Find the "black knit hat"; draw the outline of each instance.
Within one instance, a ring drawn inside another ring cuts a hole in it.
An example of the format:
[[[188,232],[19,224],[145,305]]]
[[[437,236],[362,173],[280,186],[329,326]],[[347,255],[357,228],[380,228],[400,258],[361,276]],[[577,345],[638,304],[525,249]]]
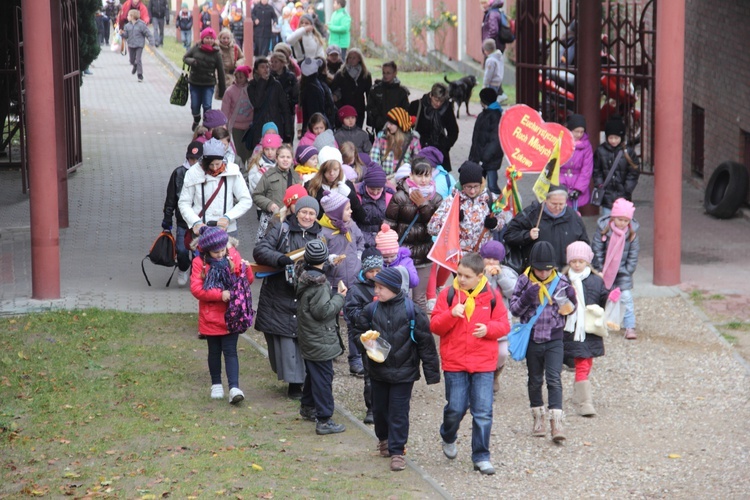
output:
[[[556,262],[555,250],[551,243],[544,241],[537,241],[532,248],[530,254],[529,263],[532,268],[542,270],[550,270],[555,268]]]
[[[365,250],[362,252],[361,259],[361,269],[364,274],[374,269],[383,269],[383,260],[382,253],[374,246],[366,246]]]
[[[482,183],[483,179],[483,170],[481,166],[476,163],[469,161],[465,161],[459,169],[459,181],[462,186],[473,183]]]
[[[625,135],[626,127],[621,117],[617,116],[613,116],[606,122],[605,127],[605,136],[608,137],[611,135],[619,136],[624,139]]]
[[[304,258],[306,263],[313,265],[322,264],[328,259],[329,253],[327,244],[320,240],[316,239],[308,242],[305,246]]]
[[[582,127],[585,131],[586,127],[586,122],[584,116],[579,114],[573,114],[568,117],[567,124],[567,128],[572,131],[577,128]]]
[[[400,272],[398,269],[389,267],[381,270],[372,280],[379,283],[395,293],[400,293],[402,282],[402,277]]]
[[[498,96],[497,92],[494,88],[486,87],[481,90],[479,94],[480,100],[482,104],[489,105],[496,101]]]

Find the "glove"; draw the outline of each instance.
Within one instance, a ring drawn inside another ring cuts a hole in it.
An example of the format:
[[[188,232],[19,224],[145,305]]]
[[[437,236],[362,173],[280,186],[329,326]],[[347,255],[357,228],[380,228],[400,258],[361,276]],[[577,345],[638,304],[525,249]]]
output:
[[[522,298],[523,302],[536,304],[538,301],[539,285],[534,284],[530,284],[524,291],[522,294]]]
[[[619,301],[621,295],[621,291],[619,287],[617,287],[611,291],[607,299],[611,301],[611,302],[615,302]]]
[[[459,211],[459,222],[463,222],[464,218],[464,212],[461,208]]]
[[[285,255],[278,259],[278,265],[281,267],[294,264],[294,262],[289,256]]]
[[[580,195],[580,191],[576,190],[571,190],[569,197],[572,200],[576,200],[578,199]]]
[[[484,226],[487,230],[491,231],[495,229],[496,228],[498,224],[498,219],[490,215],[489,215],[485,217],[484,222]]]
[[[162,228],[167,231],[171,231],[172,230],[172,226],[171,219],[166,219],[166,218],[162,221],[161,226]]]

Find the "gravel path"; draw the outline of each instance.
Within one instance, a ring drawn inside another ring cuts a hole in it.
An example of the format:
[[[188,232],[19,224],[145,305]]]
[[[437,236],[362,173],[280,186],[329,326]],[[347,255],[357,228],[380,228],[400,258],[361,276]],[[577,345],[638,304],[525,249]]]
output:
[[[488,478],[472,471],[470,456],[471,416],[466,415],[458,439],[459,457],[451,462],[442,455],[439,433],[444,401],[443,384],[427,386],[421,381],[415,385],[412,403],[410,440],[407,455],[456,498],[524,497],[532,495],[543,498],[584,496],[691,497],[746,498],[750,495],[750,414],[748,374],[717,335],[706,329],[683,297],[636,299],[639,340],[626,342],[620,335],[609,336],[606,357],[596,359],[591,377],[598,416],[589,420],[575,415],[571,404],[573,373],[563,372],[567,441],[563,446],[554,445],[551,440],[529,437],[531,419],[528,405],[525,364],[511,361],[502,375],[502,388],[495,402],[491,447],[497,474]],[[349,375],[345,356],[335,362],[336,376],[334,383],[336,402],[361,418],[364,412],[362,381]]]

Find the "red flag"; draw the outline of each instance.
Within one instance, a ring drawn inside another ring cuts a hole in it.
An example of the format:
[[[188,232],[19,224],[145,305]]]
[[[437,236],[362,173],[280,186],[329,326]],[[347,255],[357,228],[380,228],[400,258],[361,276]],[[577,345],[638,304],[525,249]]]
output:
[[[460,246],[459,234],[460,230],[459,216],[460,200],[459,194],[456,193],[434,244],[427,255],[428,258],[437,264],[453,272],[457,272],[457,267],[462,254]]]

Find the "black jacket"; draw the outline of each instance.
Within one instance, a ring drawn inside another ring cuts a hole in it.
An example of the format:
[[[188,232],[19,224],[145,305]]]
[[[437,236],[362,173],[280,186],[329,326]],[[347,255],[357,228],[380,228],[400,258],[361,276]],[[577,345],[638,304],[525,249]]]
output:
[[[322,227],[316,222],[310,229],[304,230],[299,226],[295,215],[290,215],[283,223],[276,221],[269,227],[265,236],[259,240],[253,251],[253,257],[256,263],[280,268],[282,272],[266,277],[262,283],[255,322],[255,329],[265,333],[289,337],[297,337],[297,305],[294,286],[287,283],[283,267],[279,265],[279,260],[285,253],[305,247],[307,242],[318,238]]]
[[[176,217],[177,226],[186,229],[188,227],[181,214],[180,210],[177,209],[179,197],[182,190],[185,175],[187,168],[183,165],[181,165],[173,171],[169,181],[163,211],[165,220],[171,220],[173,215]]]
[[[149,4],[149,15],[153,18],[165,18],[167,24],[169,24],[170,14],[170,9],[167,0],[151,0]]]
[[[272,22],[279,20],[273,6],[269,4],[264,5],[259,2],[253,6],[251,13],[253,24],[253,38],[257,41],[273,38],[272,27]],[[256,20],[258,20],[259,24],[255,24]]]
[[[248,97],[254,108],[253,125],[250,130],[253,133],[249,139],[244,142],[250,151],[260,142],[263,123],[274,122],[279,131],[286,131],[286,120],[289,107],[286,95],[282,86],[278,81],[273,78],[266,80],[258,78],[254,78],[248,84],[246,89]]]
[[[351,77],[344,66],[335,75],[331,87],[333,94],[339,96],[336,105],[338,109],[346,105],[351,105],[356,109],[357,113],[356,123],[358,127],[362,127],[364,123],[366,108],[366,95],[370,92],[372,85],[372,77],[368,72],[367,75],[360,74],[356,81]]]
[[[357,337],[364,332],[357,329],[357,319],[361,314],[364,308],[373,301],[374,295],[374,282],[365,278],[363,273],[360,271],[357,280],[349,289],[345,298],[344,311],[344,317],[349,331],[349,335]],[[358,348],[362,351],[364,347],[357,341]]]
[[[502,109],[488,109],[483,110],[476,119],[474,127],[471,147],[468,160],[480,164],[485,171],[499,170],[504,156],[499,139],[498,130],[502,113]]]
[[[291,144],[293,140],[294,128],[294,115],[296,106],[299,101],[299,82],[292,72],[288,69],[284,68],[281,74],[271,73],[271,77],[280,83],[285,94],[288,105],[288,110],[285,114],[285,128],[281,134],[284,141]]]
[[[574,241],[583,241],[589,244],[589,240],[583,220],[577,213],[568,207],[563,215],[557,218],[552,217],[546,213],[542,216],[539,226],[539,238],[535,241],[530,238],[530,230],[535,227],[542,206],[538,202],[534,202],[513,218],[508,225],[504,235],[505,242],[508,246],[519,248],[523,256],[523,269],[529,266],[528,259],[532,247],[536,241],[547,241],[551,243],[555,251],[558,271],[567,265],[566,258],[567,246]]]
[[[587,334],[584,342],[574,341],[574,332],[564,332],[564,353],[566,358],[570,357],[575,358],[591,358],[605,355],[604,342],[602,337],[592,334]],[[606,289],[602,278],[598,275],[592,272],[587,278],[582,281],[586,306],[596,304],[604,308],[610,291]]]
[[[310,117],[316,112],[324,115],[331,126],[334,122],[335,106],[333,100],[331,90],[325,82],[321,81],[318,74],[304,77],[300,89],[300,105],[302,109],[303,117],[302,125],[304,133],[307,129]]]
[[[420,379],[419,366],[421,360],[427,384],[435,384],[440,382],[440,363],[434,340],[430,330],[429,320],[425,314],[418,306],[414,305],[414,342],[410,336],[410,319],[407,314],[405,301],[410,299],[404,296],[403,291],[387,302],[376,301],[367,305],[357,319],[356,327],[358,331],[376,330],[392,347],[384,363],[369,362],[370,377],[375,380],[391,384],[416,381]]]
[[[440,150],[444,154],[443,166],[446,171],[451,172],[450,150],[458,139],[459,129],[453,110],[452,102],[447,99],[439,109],[432,108],[430,94],[424,94],[422,98],[411,102],[408,110],[410,115],[416,116],[416,130],[419,134],[422,148],[433,146]]]
[[[396,107],[401,107],[407,111],[409,107],[409,90],[400,84],[399,78],[394,78],[389,84],[380,80],[376,80],[368,96],[367,115],[367,125],[373,128],[376,134],[383,129],[387,120],[387,113],[392,109]]]
[[[632,201],[632,193],[637,185],[640,173],[635,152],[632,148],[627,148],[627,153],[636,166],[631,166],[627,160],[625,154],[621,155],[610,182],[606,185],[602,205],[604,207],[611,208],[616,199],[623,198]],[[594,165],[593,176],[594,186],[602,185],[607,176],[621,147],[613,148],[607,141],[597,147],[594,154]]]

